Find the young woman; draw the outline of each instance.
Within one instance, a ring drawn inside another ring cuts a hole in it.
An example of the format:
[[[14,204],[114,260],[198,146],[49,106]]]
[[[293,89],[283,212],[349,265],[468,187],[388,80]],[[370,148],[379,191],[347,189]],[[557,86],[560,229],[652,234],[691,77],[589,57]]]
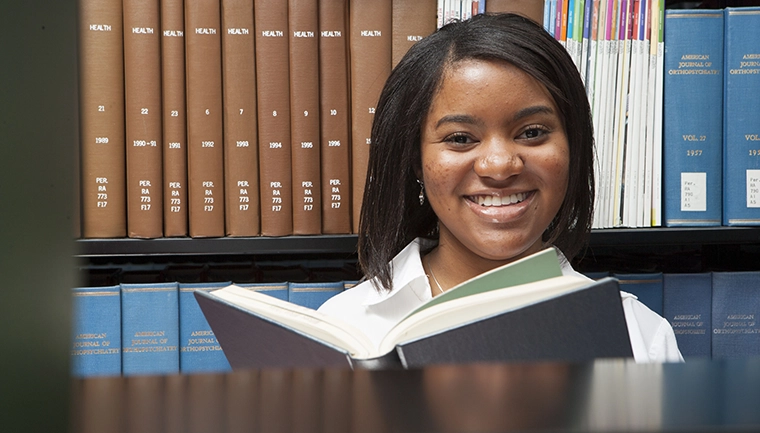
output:
[[[537,24],[516,14],[478,15],[469,20],[448,25],[414,45],[393,71],[380,96],[373,124],[369,166],[359,232],[359,259],[367,281],[327,301],[319,311],[345,319],[377,341],[395,324],[423,302],[476,275],[554,245],[560,252],[564,274],[577,274],[568,262],[583,246],[590,230],[594,196],[592,121],[583,83],[572,61],[563,48]],[[636,361],[682,361],[670,324],[625,292],[621,295]]]

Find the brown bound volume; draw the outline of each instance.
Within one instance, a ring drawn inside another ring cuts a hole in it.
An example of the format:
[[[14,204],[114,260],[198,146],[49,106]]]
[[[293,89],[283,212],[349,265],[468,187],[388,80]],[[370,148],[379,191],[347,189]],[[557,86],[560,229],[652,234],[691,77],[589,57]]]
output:
[[[222,115],[221,29],[220,6],[219,0],[188,0],[185,4],[186,74],[188,145],[188,158],[189,232],[192,237],[221,237],[225,234],[224,221],[223,149]]]
[[[86,238],[110,238],[126,236],[126,197],[124,103],[122,1],[102,2],[98,0],[79,0],[79,67],[81,151],[81,171],[82,235]]]
[[[185,48],[184,25],[184,0],[161,0],[162,69],[163,119],[163,155],[164,237],[188,236],[187,210],[187,147],[185,85]]]
[[[125,101],[127,180],[127,233],[130,238],[155,238],[163,236],[162,145],[161,76],[159,0],[123,0],[124,43]]]
[[[348,0],[319,0],[319,57],[321,145],[322,227],[322,232],[326,234],[342,234],[351,233],[349,125],[349,85],[348,40],[347,36],[348,24]]]
[[[288,3],[280,0],[254,0],[254,14],[256,33],[256,63],[259,139],[259,160],[261,203],[261,234],[267,236],[282,236],[292,234],[293,228],[291,192],[291,143],[290,122],[288,28]]]
[[[383,86],[391,71],[392,51],[391,47],[392,19],[392,0],[350,0],[350,40],[352,149],[352,189],[353,231],[357,233],[368,163],[371,129],[375,108]]]
[[[288,0],[289,33],[291,128],[291,133],[293,233],[299,235],[321,234],[320,128],[319,81],[319,38],[318,0]]]
[[[520,14],[529,18],[541,24],[543,23],[543,14],[544,2],[536,0],[486,0],[486,13],[494,13],[511,12]]]
[[[259,235],[260,213],[258,166],[256,89],[253,0],[222,0],[222,36],[224,132],[225,205],[226,235],[231,236],[254,236]]]
[[[392,0],[392,9],[393,13],[392,22],[393,27],[392,40],[392,65],[394,68],[413,44],[435,31],[437,24],[437,0],[417,0],[412,2],[405,0]]]

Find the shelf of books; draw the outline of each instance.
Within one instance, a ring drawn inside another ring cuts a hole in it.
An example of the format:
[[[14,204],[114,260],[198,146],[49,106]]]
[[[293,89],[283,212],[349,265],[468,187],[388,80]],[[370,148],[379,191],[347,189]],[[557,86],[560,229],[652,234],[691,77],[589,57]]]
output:
[[[73,348],[79,375],[99,375],[223,371],[230,367],[191,293],[236,284],[312,309],[361,279],[356,254],[358,224],[374,108],[382,83],[407,48],[451,19],[466,19],[472,14],[516,9],[536,20],[566,48],[584,81],[594,119],[596,155],[596,204],[589,248],[572,263],[590,278],[609,276],[672,324],[684,356],[730,357],[759,355],[760,277],[760,98],[760,8],[733,8],[733,2],[678,2],[666,0],[421,1],[395,0],[222,0],[149,2],[80,0],[79,22],[81,239],[76,242],[88,286],[74,289],[78,335]],[[670,6],[712,7],[720,9],[670,9]]]
[[[126,238],[110,239],[86,239],[78,240],[78,257],[127,256],[193,255],[199,256],[236,255],[255,255],[310,254],[333,253],[350,255],[356,252],[357,237],[353,235],[319,235],[315,236],[253,237],[240,238],[234,237],[212,238],[181,238],[135,239]]]
[[[274,237],[247,237],[241,238],[231,237],[194,239],[189,238],[133,239],[128,238],[110,239],[82,239],[77,241],[77,257],[162,256],[284,255],[303,254],[321,254],[326,253],[352,255],[356,253],[357,235],[341,235],[294,236]],[[748,245],[760,243],[760,227],[675,227],[671,228],[601,229],[592,230],[589,243],[591,247],[606,247],[684,245]]]

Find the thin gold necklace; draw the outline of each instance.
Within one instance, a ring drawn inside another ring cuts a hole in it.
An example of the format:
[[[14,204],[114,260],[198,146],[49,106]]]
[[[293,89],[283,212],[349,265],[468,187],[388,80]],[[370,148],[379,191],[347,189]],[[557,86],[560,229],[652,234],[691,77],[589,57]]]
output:
[[[427,267],[430,273],[430,276],[432,276],[433,280],[437,286],[441,294],[445,293],[444,292],[434,273],[430,262],[429,255],[425,257],[427,260]]]

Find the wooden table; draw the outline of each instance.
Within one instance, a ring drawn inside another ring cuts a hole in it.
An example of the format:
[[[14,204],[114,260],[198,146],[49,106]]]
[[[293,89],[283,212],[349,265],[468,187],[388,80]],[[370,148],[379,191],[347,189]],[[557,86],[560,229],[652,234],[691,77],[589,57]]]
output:
[[[685,364],[643,365],[621,360],[598,361],[590,364],[495,364],[428,367],[420,370],[278,370],[238,371],[225,374],[157,376],[75,379],[73,383],[73,430],[77,432],[361,432],[491,432],[521,430],[583,431],[760,431],[760,359],[718,361],[692,360]]]

